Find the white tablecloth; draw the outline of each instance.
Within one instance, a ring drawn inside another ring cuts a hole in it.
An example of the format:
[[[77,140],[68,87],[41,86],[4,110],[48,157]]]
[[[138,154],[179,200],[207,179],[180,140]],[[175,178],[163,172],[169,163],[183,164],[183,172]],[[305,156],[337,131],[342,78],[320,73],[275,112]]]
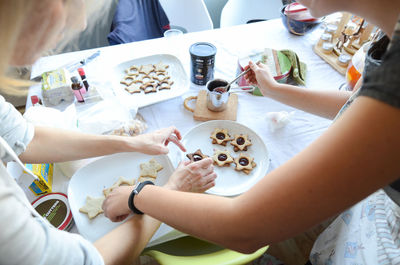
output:
[[[229,80],[235,78],[237,67],[237,59],[255,51],[260,51],[267,47],[277,49],[290,49],[296,52],[301,60],[307,64],[307,88],[323,90],[336,90],[344,81],[344,77],[337,72],[312,51],[312,46],[316,43],[322,31],[321,27],[304,36],[296,36],[288,33],[279,19],[221,29],[185,34],[177,39],[169,39],[163,38],[109,47],[101,48],[101,56],[87,66],[86,71],[88,79],[106,78],[113,66],[125,61],[154,54],[170,54],[178,56],[189,76],[190,70],[190,58],[188,50],[191,44],[202,41],[209,42],[217,47],[214,77]],[[267,98],[241,93],[238,97],[238,107],[237,122],[242,123],[254,130],[264,141],[270,153],[271,161],[269,171],[274,169],[298,153],[314,140],[330,125],[331,121],[292,108]],[[183,99],[191,95],[196,95],[201,87],[191,83],[188,92],[182,96],[139,109],[139,113],[144,117],[149,127],[149,131],[169,126],[174,125],[184,134],[194,126],[201,122],[194,120],[192,113],[183,108]],[[32,77],[46,71],[53,70],[71,61],[79,61],[94,52],[95,49],[41,58],[33,67]],[[271,132],[265,118],[266,113],[278,111],[295,111],[290,123],[284,128]],[[55,186],[65,192],[67,179],[60,178],[59,184]],[[153,238],[152,242],[166,241],[176,237],[172,235],[161,238]],[[40,93],[40,87],[32,87],[29,95]],[[162,229],[173,230],[165,224]],[[171,155],[176,154],[176,150],[172,150]],[[176,157],[171,157],[174,162]]]

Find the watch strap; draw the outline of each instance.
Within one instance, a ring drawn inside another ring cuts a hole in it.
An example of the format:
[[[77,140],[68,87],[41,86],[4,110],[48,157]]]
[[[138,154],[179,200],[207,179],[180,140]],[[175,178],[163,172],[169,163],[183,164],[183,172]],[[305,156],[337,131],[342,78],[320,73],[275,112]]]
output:
[[[144,186],[149,185],[154,185],[154,183],[150,181],[146,181],[142,182],[139,182],[135,188],[132,191],[129,197],[128,204],[130,210],[136,214],[138,214],[142,215],[143,213],[143,212],[136,208],[134,204],[134,196],[138,194],[142,190]]]

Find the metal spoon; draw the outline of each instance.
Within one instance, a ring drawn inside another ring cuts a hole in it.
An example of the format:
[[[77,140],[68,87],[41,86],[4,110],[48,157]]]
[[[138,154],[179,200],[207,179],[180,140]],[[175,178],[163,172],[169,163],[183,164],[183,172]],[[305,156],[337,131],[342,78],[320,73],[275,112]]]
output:
[[[228,88],[238,79],[242,76],[244,75],[252,69],[250,68],[249,68],[241,73],[230,82],[224,87],[223,88],[226,92]]]
[[[229,93],[234,93],[249,92],[253,92],[255,88],[254,86],[238,86],[240,87],[235,87],[230,89],[228,92]]]

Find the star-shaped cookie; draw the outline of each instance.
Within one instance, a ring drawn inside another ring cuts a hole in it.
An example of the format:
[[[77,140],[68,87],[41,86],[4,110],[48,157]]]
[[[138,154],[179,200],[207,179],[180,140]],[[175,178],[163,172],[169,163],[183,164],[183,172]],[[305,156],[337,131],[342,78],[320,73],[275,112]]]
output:
[[[140,164],[140,177],[147,177],[156,178],[157,176],[157,172],[158,172],[163,169],[163,166],[157,162],[153,157],[151,160],[145,163]]]
[[[232,139],[228,133],[226,129],[216,128],[213,132],[210,137],[212,139],[212,143],[221,145],[226,146],[227,142],[231,141]]]
[[[158,62],[160,63],[154,65],[154,70],[157,72],[165,72],[168,67],[169,69],[169,65],[163,64],[162,62]]]
[[[228,150],[214,150],[213,161],[214,159],[214,164],[215,164],[221,167],[224,166],[230,166],[230,164],[234,161]]]
[[[103,213],[102,206],[103,203],[105,199],[105,197],[94,198],[90,196],[87,196],[85,205],[79,209],[80,212],[85,213],[87,214],[90,219],[92,219],[98,215],[98,214]]]
[[[171,89],[171,87],[174,83],[173,81],[167,80],[162,80],[164,81],[160,81],[158,87],[159,90],[167,89]]]
[[[239,171],[243,171],[244,173],[248,174],[256,167],[256,163],[254,162],[254,158],[253,158],[242,153],[240,153],[240,155],[234,159],[234,164],[235,162],[236,166],[235,170]]]
[[[135,76],[132,76],[128,75],[124,77],[120,82],[122,84],[127,85],[125,86],[130,86],[133,82],[134,84],[135,78]]]
[[[126,87],[125,90],[129,92],[131,94],[137,93],[141,93],[142,89],[141,88],[141,84],[139,83],[132,83],[132,84]]]
[[[208,157],[207,155],[203,154],[201,150],[199,149],[198,149],[193,153],[186,154],[186,155],[191,161],[192,162],[200,161],[201,160]]]
[[[137,66],[133,66],[129,67],[129,68],[125,70],[126,74],[130,76],[137,76],[139,73],[139,67]]]
[[[107,197],[113,190],[114,189],[122,185],[133,186],[135,183],[135,179],[128,180],[123,177],[119,177],[119,178],[111,187],[104,189],[103,190],[103,194]]]
[[[151,64],[147,64],[149,65],[142,65],[140,69],[139,68],[139,73],[146,74],[144,75],[149,75],[150,73],[154,71],[154,66]]]
[[[233,146],[234,146],[234,151],[236,152],[240,150],[241,151],[247,151],[249,145],[250,147],[252,144],[250,139],[248,139],[248,135],[241,134],[239,135],[234,135],[234,139],[232,140],[230,144]]]

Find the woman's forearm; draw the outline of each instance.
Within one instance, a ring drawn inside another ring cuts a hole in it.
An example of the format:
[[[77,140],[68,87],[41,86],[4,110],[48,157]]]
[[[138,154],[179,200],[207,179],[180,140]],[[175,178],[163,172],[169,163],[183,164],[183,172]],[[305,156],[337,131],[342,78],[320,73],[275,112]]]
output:
[[[400,156],[400,141],[397,133],[400,129],[399,110],[388,105],[366,97],[359,97],[340,119],[335,122],[323,135],[303,151],[281,166],[268,174],[247,192],[235,198],[223,198],[215,196],[168,191],[161,188],[148,185],[134,199],[135,206],[140,210],[182,231],[242,252],[250,252],[265,245],[288,238],[308,229],[345,209],[398,178],[400,167],[396,158]]]
[[[133,264],[133,262],[141,253],[151,238],[157,230],[161,223],[148,215],[141,216],[135,216],[119,226],[94,243],[95,247],[98,249],[104,260],[106,265],[116,265]]]
[[[35,127],[35,132],[34,137],[27,147],[26,151],[20,155],[21,160],[28,163],[60,162],[74,160],[128,151],[133,151],[135,150],[131,147],[135,145],[132,143],[133,139],[130,139],[130,143],[127,142],[125,137],[115,136],[111,136],[93,135],[77,132],[58,129],[45,127]]]
[[[283,84],[277,84],[275,88],[269,90],[265,96],[269,97],[280,102],[313,114],[329,119],[333,119],[351,95],[351,92],[345,91],[328,91],[310,90],[303,88],[291,85]]]
[[[135,198],[135,206],[153,217],[170,225],[180,231],[214,242],[218,244],[237,249],[239,245],[243,243],[244,238],[241,238],[241,233],[238,233],[238,228],[244,226],[246,221],[244,217],[240,214],[240,209],[233,207],[235,206],[234,199],[209,195],[205,196],[201,194],[172,191],[157,186],[147,185],[141,191]],[[217,221],[212,221],[212,225],[210,225],[210,220],[219,220]],[[186,213],[183,218],[182,213]]]

